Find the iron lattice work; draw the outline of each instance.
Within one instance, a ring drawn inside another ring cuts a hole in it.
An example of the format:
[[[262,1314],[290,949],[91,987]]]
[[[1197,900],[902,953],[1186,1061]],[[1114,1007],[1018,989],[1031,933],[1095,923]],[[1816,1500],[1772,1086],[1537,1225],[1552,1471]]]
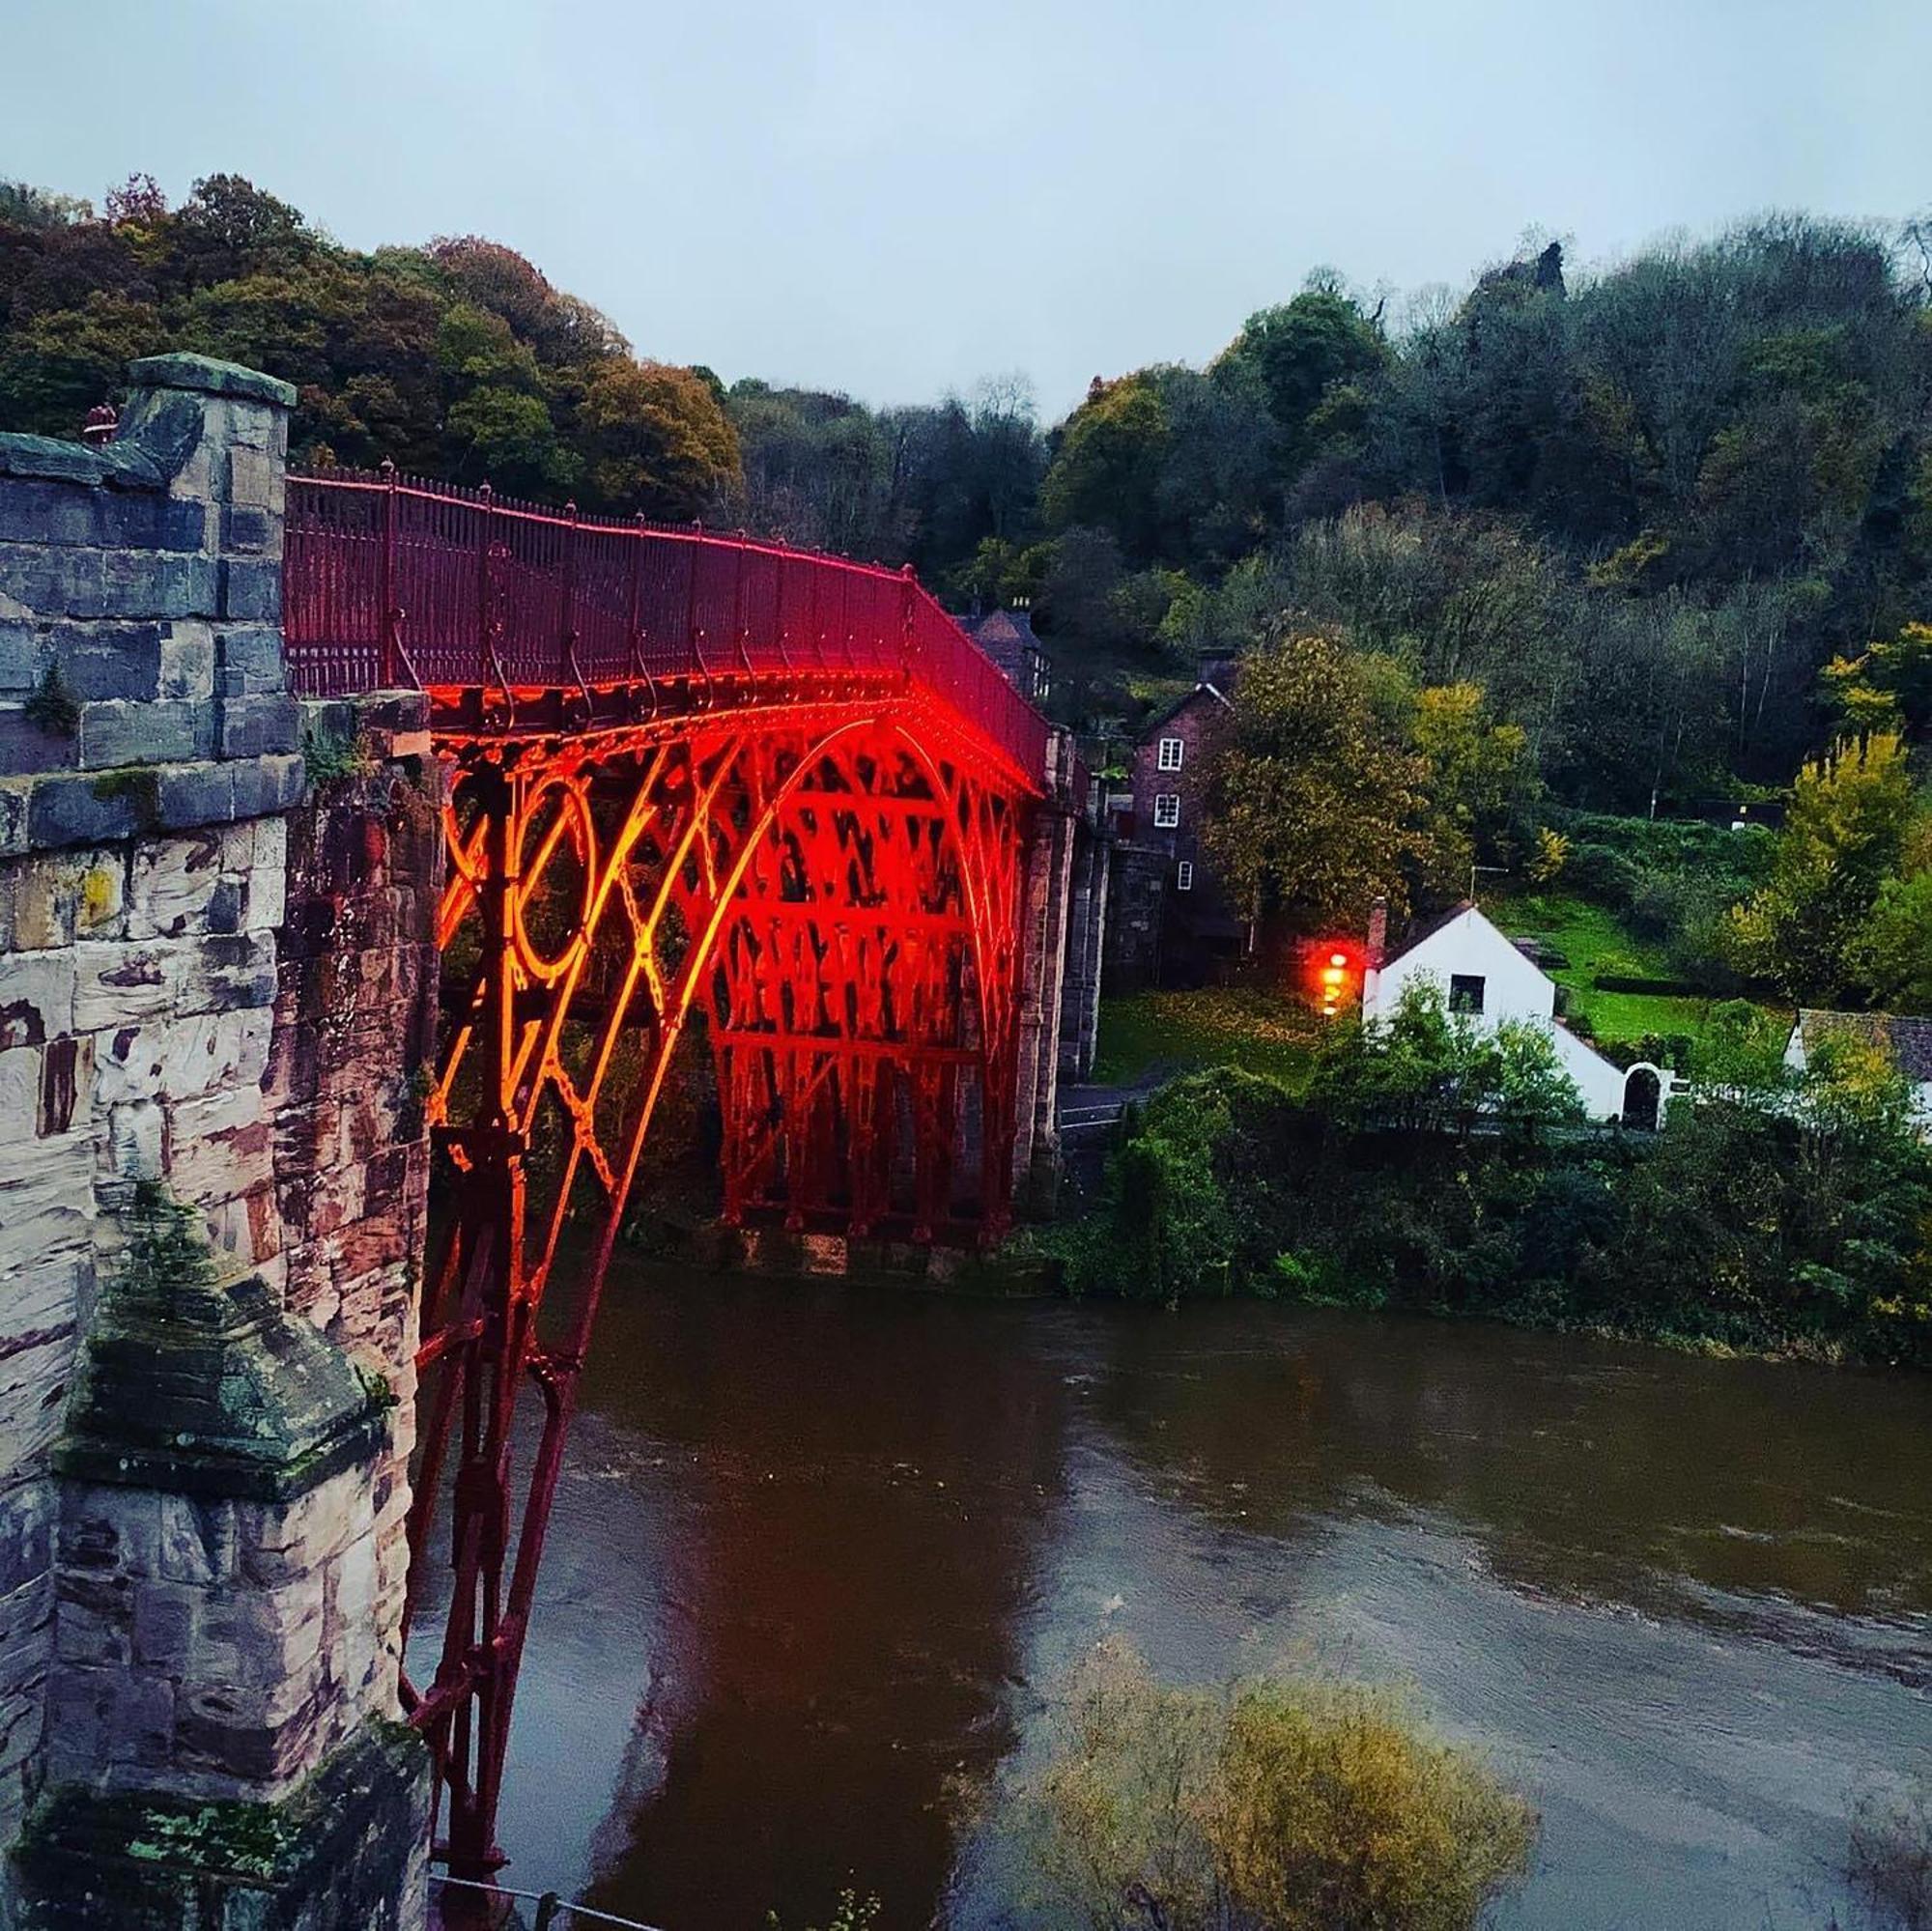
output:
[[[449,1584],[443,1638],[432,1675],[405,1698],[437,1761],[440,1854],[456,1876],[484,1879],[501,1864],[494,1830],[514,1695],[563,1447],[609,1261],[679,1042],[702,1033],[717,1077],[724,1217],[778,1215],[792,1227],[987,1235],[1007,1221],[1014,1134],[1025,817],[1042,789],[1048,727],[913,578],[736,536],[550,512],[476,491],[408,480],[387,469],[289,478],[283,623],[294,688],[327,697],[411,685],[428,692],[434,747],[455,775],[445,824],[450,871],[438,921],[444,993],[440,1079],[427,1108],[444,1184],[421,1307],[419,1434],[405,1623],[427,1620],[429,1589]],[[435,1534],[448,1570],[426,1560]]]
[[[562,1450],[609,1260],[679,1038],[701,1031],[717,1071],[725,1218],[770,1212],[794,1227],[895,1228],[916,1238],[1006,1223],[1010,1184],[1026,803],[936,717],[893,720],[881,705],[822,700],[676,719],[611,733],[462,748],[446,821],[450,872],[439,915],[446,1026],[431,1130],[455,1183],[426,1279],[420,1351],[422,1443],[411,1529],[411,1616],[415,1616],[440,1506],[452,1592],[435,1676],[406,1695],[438,1761],[441,1855],[463,1875],[498,1868],[494,1825],[514,1693]],[[541,1399],[533,1430],[517,1413],[526,1386]]]

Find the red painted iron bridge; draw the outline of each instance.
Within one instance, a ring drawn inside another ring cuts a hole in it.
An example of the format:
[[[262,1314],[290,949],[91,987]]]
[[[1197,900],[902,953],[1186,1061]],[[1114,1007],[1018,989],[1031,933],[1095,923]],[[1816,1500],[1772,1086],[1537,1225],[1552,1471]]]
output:
[[[439,1178],[423,1276],[410,1615],[448,1587],[442,1643],[405,1699],[438,1760],[440,1853],[459,1876],[485,1877],[501,1865],[494,1825],[514,1691],[563,1443],[608,1264],[662,1096],[691,1064],[716,1083],[724,1219],[923,1241],[997,1234],[1011,1201],[1029,818],[1043,786],[1050,728],[911,576],[728,535],[561,514],[384,471],[289,478],[283,622],[293,684],[314,697],[421,688],[450,782],[443,819],[448,872],[436,916],[443,1002],[436,1076],[426,1106]],[[524,1389],[541,1405],[535,1428],[516,1422]]]

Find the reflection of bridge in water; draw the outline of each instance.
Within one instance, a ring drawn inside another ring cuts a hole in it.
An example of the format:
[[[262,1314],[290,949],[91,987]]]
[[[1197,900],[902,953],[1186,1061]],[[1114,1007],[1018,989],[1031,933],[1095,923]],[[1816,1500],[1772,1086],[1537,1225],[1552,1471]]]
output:
[[[418,685],[430,695],[433,745],[451,774],[444,818],[447,874],[435,924],[444,990],[437,1079],[426,1102],[446,1207],[421,1277],[421,1462],[411,1523],[413,1603],[434,1518],[446,1501],[454,1590],[435,1676],[404,1695],[437,1757],[450,1866],[472,1876],[496,1869],[495,1816],[512,1699],[567,1428],[610,1256],[680,1037],[701,1029],[717,1073],[725,1220],[771,1217],[795,1230],[946,1240],[999,1233],[1041,1107],[1050,1125],[1067,842],[1033,836],[1058,743],[913,577],[745,540],[549,513],[387,473],[289,479],[283,612],[291,681],[316,697]],[[543,1403],[533,1466],[512,1470],[516,1396],[527,1380]],[[567,1318],[543,1318],[566,1228],[576,1271]],[[1046,974],[1025,910],[1030,877],[1045,906]]]

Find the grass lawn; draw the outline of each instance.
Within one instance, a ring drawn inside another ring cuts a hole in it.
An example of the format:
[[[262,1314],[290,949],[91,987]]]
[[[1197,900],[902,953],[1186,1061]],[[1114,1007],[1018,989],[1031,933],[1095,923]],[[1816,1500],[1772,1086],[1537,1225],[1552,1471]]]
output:
[[[1230,1065],[1278,1079],[1295,1089],[1304,1081],[1322,1021],[1305,1004],[1263,991],[1204,987],[1193,991],[1154,991],[1101,1001],[1094,1081],[1103,1084],[1126,1083],[1156,1066],[1179,1070],[1208,1065]]]
[[[1600,905],[1562,894],[1498,895],[1485,902],[1482,909],[1510,937],[1535,937],[1564,956],[1566,965],[1544,964],[1552,980],[1571,988],[1570,1011],[1586,1016],[1600,1039],[1636,1041],[1647,1034],[1702,1036],[1714,999],[1597,990],[1593,980],[1600,975],[1672,978],[1677,976],[1664,949],[1633,933],[1613,912]]]

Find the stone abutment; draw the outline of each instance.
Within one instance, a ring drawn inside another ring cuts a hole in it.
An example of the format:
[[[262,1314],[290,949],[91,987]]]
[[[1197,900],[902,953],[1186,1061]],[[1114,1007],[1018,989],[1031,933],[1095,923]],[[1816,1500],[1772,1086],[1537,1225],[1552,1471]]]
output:
[[[439,780],[419,697],[305,710],[285,689],[279,623],[287,386],[230,365],[173,355],[139,364],[120,436],[101,448],[0,436],[0,1922],[19,1927],[412,1927],[423,1919],[427,1760],[398,1706],[413,1297],[427,1175],[418,1078],[433,1036]]]

